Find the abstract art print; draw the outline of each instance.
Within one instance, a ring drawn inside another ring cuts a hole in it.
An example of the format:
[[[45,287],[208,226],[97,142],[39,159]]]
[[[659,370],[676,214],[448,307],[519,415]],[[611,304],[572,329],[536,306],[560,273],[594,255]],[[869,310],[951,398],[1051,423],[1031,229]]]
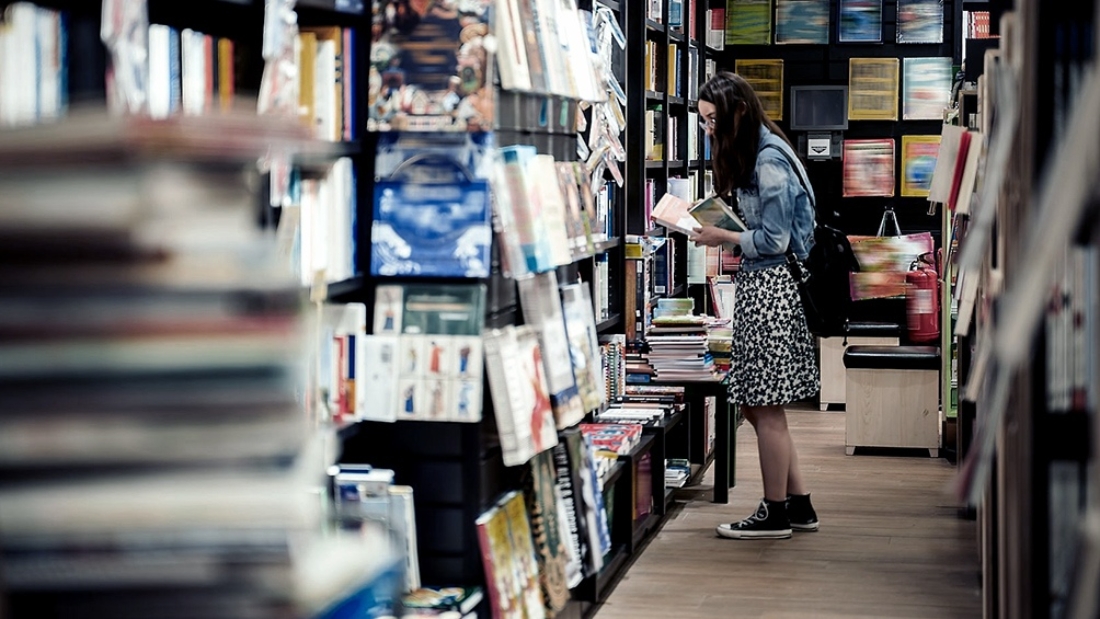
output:
[[[907,135],[902,137],[900,192],[902,197],[925,197],[929,196],[931,181],[936,164],[941,139],[941,135]]]
[[[830,6],[828,0],[776,0],[776,23],[775,44],[829,44]]]
[[[839,43],[882,43],[882,0],[840,0],[839,13]]]
[[[944,111],[949,105],[952,86],[952,59],[948,57],[942,58],[904,58],[903,75],[903,120],[933,120],[942,119]]]
[[[726,11],[725,45],[770,45],[772,33],[772,5],[771,0],[728,0]]]
[[[894,175],[895,144],[893,139],[850,139],[843,142],[842,164],[843,168],[843,197],[894,197]]]
[[[930,44],[938,44],[943,42],[944,15],[944,7],[943,0],[898,0],[897,13],[897,43]]]

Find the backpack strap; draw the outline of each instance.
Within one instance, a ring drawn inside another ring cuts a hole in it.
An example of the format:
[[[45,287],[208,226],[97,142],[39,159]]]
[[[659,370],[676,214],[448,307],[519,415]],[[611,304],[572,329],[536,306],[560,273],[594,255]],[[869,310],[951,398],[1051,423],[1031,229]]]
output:
[[[785,157],[797,176],[812,206],[816,210],[816,202],[815,197],[802,173],[802,168],[790,155],[787,150],[776,144],[770,143],[763,148],[771,148],[777,150]]]
[[[770,143],[765,145],[764,149],[771,148],[777,150],[785,157],[798,178],[800,183],[810,202],[811,206],[815,211],[815,220],[816,218],[816,202],[814,194],[810,189],[807,181],[802,174],[802,169],[786,150],[777,144]],[[793,270],[793,265],[798,261],[789,243],[785,253],[788,264],[796,278],[796,281],[800,281],[805,275],[795,274]]]

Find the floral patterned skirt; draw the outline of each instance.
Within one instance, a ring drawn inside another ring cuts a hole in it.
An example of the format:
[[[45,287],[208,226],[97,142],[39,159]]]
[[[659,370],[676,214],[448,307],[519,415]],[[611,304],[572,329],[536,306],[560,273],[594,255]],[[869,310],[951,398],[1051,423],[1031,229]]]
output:
[[[800,297],[792,275],[785,264],[759,270],[739,272],[736,276],[733,328],[733,355],[730,382],[730,400],[740,405],[753,406],[783,405],[815,396],[820,387],[812,336],[808,330]]]

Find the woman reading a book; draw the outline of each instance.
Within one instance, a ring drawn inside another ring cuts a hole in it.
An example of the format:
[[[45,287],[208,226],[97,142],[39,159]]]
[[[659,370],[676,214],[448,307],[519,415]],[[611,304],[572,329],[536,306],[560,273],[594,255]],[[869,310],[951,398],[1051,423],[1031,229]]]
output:
[[[786,404],[813,396],[820,389],[812,341],[798,291],[785,255],[789,247],[798,259],[805,260],[813,244],[814,210],[807,190],[800,181],[801,167],[787,137],[767,116],[753,88],[738,74],[721,71],[701,88],[698,105],[703,127],[712,145],[715,190],[734,206],[747,229],[739,232],[713,226],[695,227],[694,243],[707,246],[739,246],[742,264],[736,278],[732,374],[730,378],[730,396],[756,431],[765,494],[756,512],[742,521],[718,526],[718,536],[736,539],[774,539],[791,537],[792,530],[813,531],[819,527],[800,468],[784,411]]]

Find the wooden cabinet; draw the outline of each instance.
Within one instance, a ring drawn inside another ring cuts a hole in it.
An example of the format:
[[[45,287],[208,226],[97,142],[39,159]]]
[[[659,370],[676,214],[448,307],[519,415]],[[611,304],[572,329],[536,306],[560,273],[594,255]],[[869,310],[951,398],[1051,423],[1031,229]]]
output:
[[[843,357],[846,347],[855,345],[862,346],[896,346],[900,343],[898,337],[848,337],[846,341],[844,337],[819,338],[819,367],[821,388],[819,402],[820,410],[825,411],[832,404],[846,405],[846,378]]]

